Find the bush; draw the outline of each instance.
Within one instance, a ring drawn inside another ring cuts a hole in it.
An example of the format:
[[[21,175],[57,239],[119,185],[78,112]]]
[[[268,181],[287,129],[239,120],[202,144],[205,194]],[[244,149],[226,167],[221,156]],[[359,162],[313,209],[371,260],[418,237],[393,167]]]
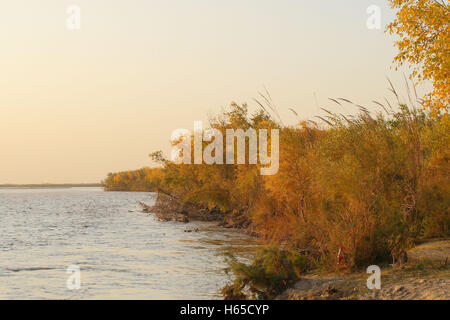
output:
[[[227,261],[230,267],[227,271],[232,272],[235,277],[234,281],[228,284],[222,289],[222,293],[225,299],[270,299],[282,292],[284,288],[299,279],[300,275],[307,269],[308,263],[306,256],[302,255],[294,251],[290,251],[280,250],[274,247],[265,248],[260,251],[251,265],[239,262],[234,256],[229,255]]]

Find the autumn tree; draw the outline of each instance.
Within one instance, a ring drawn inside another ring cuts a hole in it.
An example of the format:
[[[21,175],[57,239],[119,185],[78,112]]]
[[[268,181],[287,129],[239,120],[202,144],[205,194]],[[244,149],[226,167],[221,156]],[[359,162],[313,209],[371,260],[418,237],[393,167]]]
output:
[[[390,0],[391,7],[397,10],[396,19],[388,25],[387,32],[397,35],[400,38],[395,43],[399,51],[397,55],[394,59],[396,66],[400,66],[408,62],[413,69],[411,77],[418,82],[429,81],[433,83],[434,89],[425,98],[423,104],[435,113],[442,112],[448,113],[448,108],[450,100],[450,34],[449,29],[450,11],[450,7],[447,0]]]

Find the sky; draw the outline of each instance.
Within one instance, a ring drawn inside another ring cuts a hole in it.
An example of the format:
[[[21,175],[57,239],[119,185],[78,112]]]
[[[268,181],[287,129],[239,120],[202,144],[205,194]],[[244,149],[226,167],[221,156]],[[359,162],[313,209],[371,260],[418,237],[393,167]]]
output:
[[[142,0],[2,0],[0,7],[0,183],[68,183],[99,182],[110,172],[134,169],[153,165],[148,156],[153,151],[162,150],[169,155],[171,132],[179,127],[193,130],[194,120],[206,120],[234,101],[249,104],[250,109],[257,107],[252,99],[267,88],[285,124],[294,124],[297,120],[287,108],[294,108],[302,120],[323,114],[317,105],[335,108],[328,98],[344,97],[377,111],[372,101],[389,97],[387,76],[400,88],[404,87],[403,73],[394,71],[391,67],[396,50],[393,45],[394,39],[383,31],[394,16],[387,1],[377,0]],[[381,7],[381,30],[369,30],[365,24],[369,16],[366,11],[371,4]],[[81,22],[79,31],[67,29],[68,5],[79,5]],[[346,106],[346,113],[355,113],[354,107]]]

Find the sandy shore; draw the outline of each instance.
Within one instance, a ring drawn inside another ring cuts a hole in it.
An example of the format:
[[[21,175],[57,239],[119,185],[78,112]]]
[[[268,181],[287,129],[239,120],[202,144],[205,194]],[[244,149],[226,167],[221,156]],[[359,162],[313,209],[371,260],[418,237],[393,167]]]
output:
[[[337,275],[307,275],[277,297],[277,299],[308,300],[335,300],[346,299],[369,300],[450,300],[450,269],[448,263],[448,258],[450,250],[450,240],[426,242],[408,251],[408,262],[400,266],[381,266],[381,289],[369,290],[366,285],[369,275],[362,271],[357,273]]]

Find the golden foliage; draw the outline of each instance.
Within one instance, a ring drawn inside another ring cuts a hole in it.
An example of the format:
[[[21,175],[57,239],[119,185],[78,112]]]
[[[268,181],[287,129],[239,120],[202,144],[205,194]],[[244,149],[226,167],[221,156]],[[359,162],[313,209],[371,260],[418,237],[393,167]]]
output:
[[[261,176],[259,171],[260,165],[176,164],[164,159],[157,153],[164,169],[145,169],[135,172],[127,172],[109,176],[105,184],[112,190],[121,190],[127,186],[132,190],[155,190],[154,186],[183,200],[210,207],[219,206],[225,214],[234,210],[242,212],[251,220],[254,230],[269,243],[285,248],[307,252],[310,260],[329,268],[336,266],[336,255],[340,247],[346,256],[340,267],[364,266],[374,262],[399,258],[412,241],[425,237],[449,236],[450,222],[449,214],[450,202],[450,131],[449,118],[442,116],[431,117],[425,112],[411,111],[402,105],[397,113],[385,116],[380,113],[375,119],[366,111],[351,119],[333,115],[328,118],[331,125],[324,129],[303,123],[295,127],[280,126],[263,113],[249,115],[246,106],[234,104],[211,122],[211,126],[224,132],[226,128],[249,127],[260,128],[277,127],[280,131],[280,165],[278,173],[272,176]]]
[[[439,0],[390,0],[391,7],[397,10],[396,19],[388,25],[387,29],[388,33],[397,35],[400,39],[395,43],[399,51],[394,61],[398,66],[408,62],[414,67],[411,76],[419,81],[429,80],[433,83],[434,89],[431,93],[427,95],[423,104],[432,110],[435,114],[442,111],[448,113],[450,97],[450,9],[448,2]]]

